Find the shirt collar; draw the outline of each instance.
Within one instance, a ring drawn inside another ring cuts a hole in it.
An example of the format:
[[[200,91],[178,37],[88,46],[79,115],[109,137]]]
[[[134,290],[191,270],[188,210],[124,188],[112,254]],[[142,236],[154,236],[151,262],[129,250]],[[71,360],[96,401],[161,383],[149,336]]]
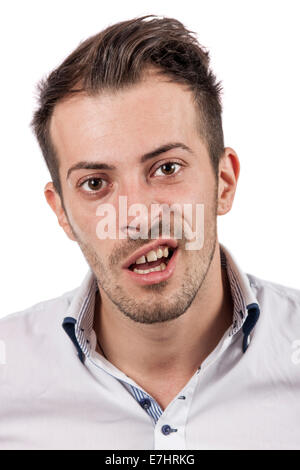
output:
[[[254,292],[251,287],[249,278],[247,276],[240,267],[230,250],[220,243],[221,264],[226,266],[228,277],[230,283],[232,296],[234,304],[233,321],[232,327],[229,334],[234,335],[242,328],[244,336],[243,341],[243,352],[246,351],[250,343],[250,334],[257,322],[260,314],[260,306]]]
[[[230,251],[223,244],[219,243],[220,248],[221,266],[226,268],[231,290],[232,297],[234,305],[233,318],[233,322],[229,332],[229,336],[233,336],[242,328],[244,336],[243,341],[243,353],[248,348],[250,341],[250,334],[254,327],[259,317],[260,311],[260,306],[252,289],[248,277],[241,269]],[[96,294],[98,288],[97,281],[93,272],[90,268],[81,285],[75,294],[68,309],[66,317],[64,319],[62,326],[76,347],[80,360],[84,363],[84,357],[89,356],[91,348],[91,340],[93,328],[94,313]]]
[[[62,326],[76,347],[80,360],[84,363],[84,356],[89,356],[91,344],[90,340],[93,329],[94,311],[95,307],[96,293],[98,289],[97,281],[95,275],[90,268],[81,285],[75,294],[68,309],[66,317],[64,318]]]

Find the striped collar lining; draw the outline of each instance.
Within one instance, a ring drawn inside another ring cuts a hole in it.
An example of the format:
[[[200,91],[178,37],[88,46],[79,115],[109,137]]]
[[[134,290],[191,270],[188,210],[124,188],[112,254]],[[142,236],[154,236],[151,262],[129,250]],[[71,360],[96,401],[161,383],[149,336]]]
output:
[[[221,267],[226,268],[231,290],[234,305],[232,326],[229,332],[229,336],[234,336],[243,326],[244,337],[243,350],[245,353],[250,341],[250,334],[259,316],[260,311],[258,303],[250,286],[249,281],[246,276],[239,268],[228,249],[219,242],[220,250]],[[93,329],[93,324],[96,294],[98,288],[97,281],[92,271],[89,271],[86,276],[78,292],[71,303],[66,317],[63,322],[63,327],[77,348],[79,356],[84,356],[89,357],[91,349],[91,337]],[[249,318],[249,311],[251,314]]]

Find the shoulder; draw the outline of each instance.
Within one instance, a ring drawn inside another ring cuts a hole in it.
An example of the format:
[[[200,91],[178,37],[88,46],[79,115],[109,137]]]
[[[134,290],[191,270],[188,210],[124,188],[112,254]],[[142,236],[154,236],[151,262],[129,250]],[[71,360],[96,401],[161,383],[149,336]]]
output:
[[[12,329],[16,333],[19,329],[33,327],[38,328],[39,324],[41,328],[45,326],[49,327],[49,322],[52,323],[57,320],[63,320],[64,316],[68,309],[71,302],[79,287],[78,287],[70,291],[68,291],[57,297],[39,302],[23,310],[12,313],[0,319],[0,326],[1,336]]]
[[[259,319],[253,333],[252,346],[249,350],[253,353],[252,358],[258,371],[263,366],[264,375],[274,382],[274,377],[277,378],[279,373],[281,378],[277,382],[284,386],[291,387],[293,383],[295,387],[299,387],[300,383],[299,369],[300,361],[300,290],[260,278],[251,274],[246,273],[253,291],[260,306],[260,312]]]
[[[250,283],[251,288],[254,290],[257,296],[258,300],[262,302],[266,301],[279,303],[280,306],[298,310],[300,314],[300,289],[293,288],[282,284],[277,283],[257,277],[252,274],[246,273]]]
[[[24,310],[13,313],[0,320],[0,401],[6,402],[6,412],[14,412],[16,400],[21,399],[28,408],[33,407],[36,401],[47,393],[56,390],[60,385],[60,377],[70,377],[70,387],[72,374],[70,370],[70,358],[75,354],[73,345],[62,328],[62,323],[70,305],[79,288],[76,288],[57,297],[35,304]],[[72,367],[78,367],[79,360],[72,362]]]
[[[272,332],[273,341],[278,341],[278,344],[288,341],[289,344],[292,344],[294,340],[300,338],[300,290],[260,278],[251,274],[246,273],[250,283],[251,288],[255,295],[260,308],[260,318],[259,323],[261,327],[266,333],[270,341],[270,332]]]
[[[62,365],[63,359],[68,351],[72,352],[72,344],[68,339],[62,327],[63,320],[67,313],[70,304],[79,287],[70,291],[66,292],[60,296],[35,304],[24,310],[13,313],[5,317],[0,320],[0,344],[2,347],[2,365],[0,359],[0,386],[2,380],[13,387],[23,389],[30,379],[32,384],[37,382],[45,384],[52,380],[58,363]]]

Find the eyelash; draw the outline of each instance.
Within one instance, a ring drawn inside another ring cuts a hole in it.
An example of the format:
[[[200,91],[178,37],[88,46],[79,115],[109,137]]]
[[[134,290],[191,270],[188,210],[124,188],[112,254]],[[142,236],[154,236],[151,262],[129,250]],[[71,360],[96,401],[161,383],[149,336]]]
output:
[[[106,183],[106,185],[98,190],[92,191],[93,190],[84,191],[88,194],[97,194],[103,190],[109,184],[104,178],[98,177],[89,177],[83,181],[78,184],[78,187],[82,188],[84,184],[92,180],[101,180]],[[179,170],[183,165],[180,163],[173,161],[168,161],[163,163],[157,167],[153,174],[155,174],[157,170],[161,169],[164,165],[171,164],[176,165],[180,168],[173,174],[169,175],[160,175],[161,178],[163,176],[169,178],[176,176]]]

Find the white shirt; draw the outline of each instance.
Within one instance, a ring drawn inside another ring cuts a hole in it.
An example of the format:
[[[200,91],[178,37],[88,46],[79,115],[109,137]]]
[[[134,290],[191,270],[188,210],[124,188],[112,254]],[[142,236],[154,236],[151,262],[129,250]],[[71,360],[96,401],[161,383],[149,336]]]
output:
[[[163,411],[153,398],[129,377],[96,352],[96,336],[92,326],[97,285],[93,272],[89,271],[80,287],[62,295],[6,317],[0,321],[0,449],[143,449],[147,450],[176,449],[300,449],[300,291],[260,279],[241,270],[229,250],[220,244],[221,264],[226,267],[234,303],[233,322],[220,341],[181,391]]]

